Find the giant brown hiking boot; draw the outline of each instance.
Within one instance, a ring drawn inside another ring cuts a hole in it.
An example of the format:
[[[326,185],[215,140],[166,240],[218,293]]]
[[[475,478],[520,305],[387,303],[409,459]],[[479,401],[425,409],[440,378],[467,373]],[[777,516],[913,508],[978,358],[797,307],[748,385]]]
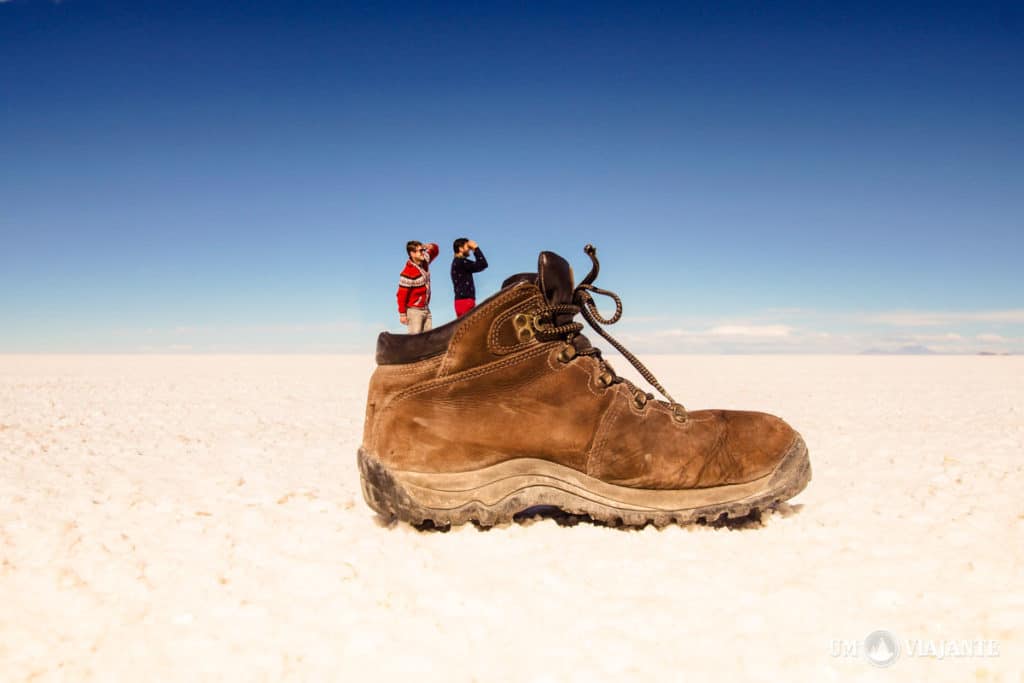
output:
[[[484,527],[511,520],[516,513],[535,506],[550,506],[610,523],[630,525],[681,523],[741,516],[796,495],[812,476],[806,447],[800,435],[781,419],[764,413],[717,410],[687,411],[673,400],[642,364],[599,326],[616,322],[622,313],[618,296],[592,286],[599,268],[594,248],[585,248],[593,263],[590,274],[575,288],[571,268],[563,258],[551,252],[540,253],[538,272],[510,277],[499,292],[458,320],[417,336],[381,333],[377,347],[377,367],[370,382],[363,441],[358,458],[365,500],[380,514],[416,524],[450,525],[475,520]],[[573,318],[579,314],[669,400],[662,401],[619,376],[581,333],[584,326]],[[616,302],[616,314],[606,321],[599,313],[591,293],[611,296]]]

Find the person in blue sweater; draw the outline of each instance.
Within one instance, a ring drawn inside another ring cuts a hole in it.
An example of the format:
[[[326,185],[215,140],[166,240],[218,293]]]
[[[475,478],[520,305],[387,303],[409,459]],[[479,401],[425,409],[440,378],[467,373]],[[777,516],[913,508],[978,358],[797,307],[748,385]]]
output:
[[[454,257],[451,268],[451,276],[454,289],[454,303],[456,316],[461,317],[475,306],[476,293],[473,275],[487,268],[487,262],[483,253],[475,241],[462,237],[453,241]],[[474,259],[470,259],[469,255],[472,250]]]

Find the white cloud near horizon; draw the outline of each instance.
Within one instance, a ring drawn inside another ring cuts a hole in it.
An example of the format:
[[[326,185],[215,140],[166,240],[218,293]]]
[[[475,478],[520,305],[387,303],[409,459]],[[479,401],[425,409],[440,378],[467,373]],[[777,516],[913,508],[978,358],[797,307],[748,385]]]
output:
[[[791,327],[779,324],[773,325],[733,325],[722,325],[716,326],[707,331],[708,335],[719,337],[769,338],[789,337],[793,331]]]
[[[628,336],[635,338],[651,337],[658,338],[683,338],[692,339],[703,338],[707,339],[720,338],[770,338],[775,339],[789,336],[793,330],[787,325],[727,324],[723,324],[704,329],[690,329],[675,328],[656,330],[650,333],[634,333]]]
[[[614,335],[636,352],[728,352],[791,352],[795,350],[826,351],[829,345],[843,352],[856,351],[856,346],[827,332],[799,329],[784,324],[760,324],[748,321],[710,322],[690,328],[673,328],[623,331]],[[591,335],[591,340],[600,344],[600,340]]]
[[[642,352],[692,352],[757,353],[770,352],[847,353],[904,351],[909,348],[920,348],[939,353],[1024,352],[1024,336],[997,334],[1002,328],[984,330],[985,326],[1001,326],[1024,323],[1024,309],[943,312],[911,311],[832,313],[817,312],[804,309],[774,309],[755,312],[741,318],[717,319],[710,317],[691,317],[680,327],[671,327],[666,316],[661,327],[656,322],[632,327],[618,335],[623,342]],[[933,331],[926,328],[948,324],[947,330]]]
[[[957,342],[965,340],[963,336],[954,332],[948,332],[941,334],[908,334],[896,336],[896,340],[902,342],[929,343],[936,343]]]
[[[1006,310],[972,311],[948,311],[944,312],[922,311],[897,311],[872,314],[866,314],[859,316],[863,321],[894,326],[917,327],[947,325],[959,323],[1024,323],[1024,309],[1008,309]]]

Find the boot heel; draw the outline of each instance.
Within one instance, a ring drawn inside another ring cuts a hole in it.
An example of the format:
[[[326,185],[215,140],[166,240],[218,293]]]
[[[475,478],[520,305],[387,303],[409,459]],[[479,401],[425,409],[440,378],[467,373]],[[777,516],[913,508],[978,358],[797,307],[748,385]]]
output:
[[[414,502],[401,485],[380,461],[360,448],[357,456],[363,495],[366,502],[378,514],[388,519],[394,519],[418,525],[434,518],[429,510]]]

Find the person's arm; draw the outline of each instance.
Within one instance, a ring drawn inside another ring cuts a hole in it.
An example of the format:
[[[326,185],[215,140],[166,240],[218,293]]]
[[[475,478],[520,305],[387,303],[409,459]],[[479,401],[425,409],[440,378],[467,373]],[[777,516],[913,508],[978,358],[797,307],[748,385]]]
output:
[[[429,262],[433,262],[439,254],[439,246],[435,243],[430,243],[426,245],[427,251],[429,258]]]
[[[464,259],[466,262],[466,269],[473,274],[484,270],[489,266],[482,251],[479,247],[474,247],[474,261],[469,261],[468,259]]]
[[[399,287],[396,294],[398,310],[400,318],[400,322],[403,324],[407,324],[407,310],[409,298],[411,294],[412,288],[404,284],[404,273],[400,277]]]

